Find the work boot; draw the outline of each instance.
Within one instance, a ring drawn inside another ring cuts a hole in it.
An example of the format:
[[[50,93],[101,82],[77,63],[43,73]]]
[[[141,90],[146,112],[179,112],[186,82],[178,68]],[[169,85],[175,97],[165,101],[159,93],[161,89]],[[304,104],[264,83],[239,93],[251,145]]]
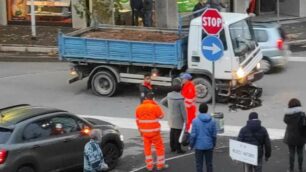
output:
[[[176,149],[171,149],[171,152],[176,152]]]
[[[170,166],[168,164],[164,164],[164,166],[160,168],[157,168],[157,171],[160,171],[168,168]]]

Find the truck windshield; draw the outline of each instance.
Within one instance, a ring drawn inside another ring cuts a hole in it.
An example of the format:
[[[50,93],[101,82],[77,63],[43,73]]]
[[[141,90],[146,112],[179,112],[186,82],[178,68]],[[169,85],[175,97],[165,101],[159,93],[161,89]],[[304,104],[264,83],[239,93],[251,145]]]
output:
[[[256,47],[256,43],[254,37],[254,33],[252,29],[252,27],[249,21],[247,20],[242,20],[240,21],[230,25],[229,28],[230,33],[233,46],[233,51],[234,49],[235,56],[238,56],[240,60],[240,62],[244,61],[244,60],[250,52],[251,53]]]

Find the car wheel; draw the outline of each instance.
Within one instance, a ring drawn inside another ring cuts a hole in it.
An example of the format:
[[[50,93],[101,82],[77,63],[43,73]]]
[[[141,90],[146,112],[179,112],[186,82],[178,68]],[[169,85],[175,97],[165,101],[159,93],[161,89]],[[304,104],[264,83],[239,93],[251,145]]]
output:
[[[116,167],[118,160],[120,156],[120,151],[118,147],[118,146],[113,143],[106,143],[102,148],[104,159],[106,163],[107,165],[108,163],[109,169],[110,170]]]
[[[266,59],[262,59],[260,62],[260,69],[266,74],[270,73],[271,71],[272,65],[270,61]]]
[[[95,73],[93,77],[92,76],[91,87],[93,91],[96,95],[105,96],[109,96],[109,97],[114,95],[117,89],[117,83],[115,77],[109,72],[105,71],[102,71]]]
[[[202,77],[198,77],[193,80],[194,84],[195,84],[197,96],[197,100],[195,100],[199,103],[206,103],[211,102],[212,98],[212,87],[211,82],[207,79]]]
[[[35,171],[32,167],[28,166],[24,166],[20,167],[17,171],[18,172],[35,172]]]

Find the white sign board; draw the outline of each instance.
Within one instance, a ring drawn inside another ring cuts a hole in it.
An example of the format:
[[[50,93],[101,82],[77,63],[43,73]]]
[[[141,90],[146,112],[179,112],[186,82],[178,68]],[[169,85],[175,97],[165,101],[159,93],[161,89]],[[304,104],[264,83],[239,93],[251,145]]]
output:
[[[234,160],[240,161],[245,163],[257,166],[258,162],[258,147],[253,145],[241,142],[234,140],[230,140],[230,147],[229,145],[230,153],[230,157]]]

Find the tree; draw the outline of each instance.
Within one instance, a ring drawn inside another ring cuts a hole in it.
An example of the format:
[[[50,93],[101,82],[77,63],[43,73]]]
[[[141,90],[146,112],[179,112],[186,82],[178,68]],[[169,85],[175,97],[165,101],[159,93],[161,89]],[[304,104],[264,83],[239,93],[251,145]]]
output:
[[[89,22],[91,20],[92,25],[101,24],[114,24],[114,7],[116,12],[118,9],[122,9],[122,5],[120,4],[120,0],[91,0],[92,6],[92,11],[90,10],[89,3],[90,0],[79,0],[79,4],[78,5],[74,5],[74,7],[81,18],[85,17]]]

